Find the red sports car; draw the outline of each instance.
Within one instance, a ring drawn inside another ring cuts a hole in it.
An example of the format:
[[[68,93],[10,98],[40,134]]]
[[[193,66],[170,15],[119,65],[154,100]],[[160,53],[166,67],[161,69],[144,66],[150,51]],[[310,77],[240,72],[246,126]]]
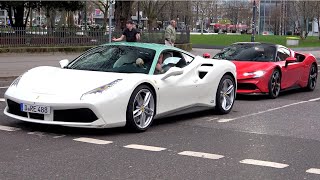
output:
[[[233,61],[237,68],[237,80],[238,84],[237,91],[238,94],[266,94],[271,98],[275,98],[279,96],[280,91],[295,88],[304,88],[310,91],[315,90],[318,73],[318,67],[316,58],[311,54],[302,54],[280,45],[261,43],[243,42],[245,43],[235,43],[224,49],[213,57],[215,59],[225,59]]]

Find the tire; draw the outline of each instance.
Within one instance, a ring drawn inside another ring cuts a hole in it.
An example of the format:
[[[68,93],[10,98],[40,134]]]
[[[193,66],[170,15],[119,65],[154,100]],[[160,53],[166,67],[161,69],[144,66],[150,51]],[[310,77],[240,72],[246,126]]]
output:
[[[281,87],[281,78],[280,71],[277,69],[275,69],[272,74],[269,81],[268,86],[269,91],[268,94],[269,98],[274,99],[278,97],[280,93]]]
[[[156,107],[155,95],[151,88],[145,85],[139,85],[133,92],[128,103],[126,115],[126,126],[132,131],[137,132],[141,132],[145,131],[149,128],[153,121],[155,113]]]
[[[305,89],[308,91],[312,91],[314,90],[316,86],[318,73],[317,70],[318,72],[316,65],[314,64],[312,64],[310,68],[308,80],[308,83]]]
[[[235,80],[229,75],[224,75],[220,81],[218,87],[216,95],[216,105],[215,109],[218,114],[226,114],[230,112],[234,104],[235,99],[236,95],[236,89]]]

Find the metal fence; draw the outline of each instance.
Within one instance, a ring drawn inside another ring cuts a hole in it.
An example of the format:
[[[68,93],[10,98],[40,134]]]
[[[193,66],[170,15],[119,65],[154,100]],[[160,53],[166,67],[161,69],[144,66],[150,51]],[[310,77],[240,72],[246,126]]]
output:
[[[38,27],[26,28],[22,28],[0,27],[0,47],[43,47],[80,46],[84,46],[97,45],[109,42],[109,34],[108,30],[100,29],[89,29],[85,30],[80,28],[50,28],[46,29]],[[164,44],[164,31],[141,31],[141,42],[154,43]],[[182,44],[190,42],[190,32],[186,31],[177,32],[177,37],[176,44]],[[112,37],[120,37],[122,32],[116,31],[112,31]]]

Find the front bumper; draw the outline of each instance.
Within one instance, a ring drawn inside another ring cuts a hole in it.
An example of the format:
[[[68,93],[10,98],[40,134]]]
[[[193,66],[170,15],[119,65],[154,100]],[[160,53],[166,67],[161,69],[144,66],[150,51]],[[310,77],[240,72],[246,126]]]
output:
[[[74,102],[67,102],[69,103],[64,102],[58,103],[53,101],[44,103],[45,102],[34,102],[26,100],[18,99],[12,97],[6,96],[5,98],[7,105],[4,110],[4,114],[12,118],[23,121],[42,124],[55,125],[74,127],[96,128],[100,128],[115,127],[119,125],[115,124],[107,123],[100,114],[97,108],[93,104],[81,102],[82,101]],[[15,111],[10,110],[9,104],[11,100],[12,101],[19,105],[21,103],[42,105],[43,106],[50,106],[50,114],[44,115],[32,113],[27,113],[20,110],[15,109]],[[75,110],[80,110],[78,109],[84,110],[83,109],[91,111],[94,117],[86,120],[84,118],[80,121],[81,116],[81,112],[79,116]],[[66,119],[62,117],[66,115],[60,112],[72,111],[74,116],[70,116],[70,112]],[[56,114],[60,113],[59,118]]]
[[[254,78],[250,79],[238,79],[237,82],[238,83],[237,88],[237,93],[240,94],[263,94],[268,93],[268,82],[265,81],[264,78]]]

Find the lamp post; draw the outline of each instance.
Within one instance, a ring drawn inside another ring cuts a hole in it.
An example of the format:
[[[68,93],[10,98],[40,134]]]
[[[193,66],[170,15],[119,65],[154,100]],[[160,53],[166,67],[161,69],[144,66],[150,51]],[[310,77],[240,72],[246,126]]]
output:
[[[255,25],[256,11],[256,4],[255,0],[253,2],[253,10],[252,25],[252,31],[251,42],[254,42],[255,40]]]
[[[137,21],[138,27],[137,27],[139,30],[140,20],[140,1],[136,2],[138,3],[137,6],[137,10],[138,12],[137,17]]]
[[[109,43],[111,43],[111,39],[112,31],[111,27],[112,23],[112,4],[113,6],[115,4],[115,0],[109,0]]]

